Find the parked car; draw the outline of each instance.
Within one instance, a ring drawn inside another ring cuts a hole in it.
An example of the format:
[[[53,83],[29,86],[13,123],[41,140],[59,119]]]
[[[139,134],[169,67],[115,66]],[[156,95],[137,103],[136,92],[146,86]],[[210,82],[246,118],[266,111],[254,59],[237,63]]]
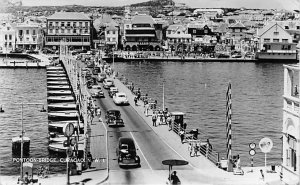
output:
[[[24,50],[20,48],[16,48],[15,50],[9,52],[12,53],[23,53]]]
[[[98,74],[98,79],[97,77],[98,82],[103,82],[104,80],[105,78],[106,80],[106,73],[102,73]]]
[[[235,54],[234,54],[230,57],[235,58],[242,58],[242,55],[237,53]]]
[[[221,53],[216,57],[219,58],[228,58],[231,57],[227,54]]]
[[[121,114],[119,110],[108,110],[105,116],[107,125],[110,126],[124,126],[124,123],[122,117],[121,119]]]
[[[118,92],[118,88],[116,87],[110,87],[109,91],[108,92],[108,93],[111,98],[115,95],[114,94]]]
[[[103,88],[108,89],[109,89],[109,88],[114,86],[114,82],[113,79],[107,79],[109,78],[105,79],[104,78],[103,84]]]
[[[94,98],[104,98],[105,96],[103,91],[101,90],[97,91],[99,92],[95,92],[90,95]]]
[[[116,93],[113,97],[113,100],[116,105],[129,105],[129,102],[125,93],[121,92]]]
[[[33,50],[27,50],[26,53],[29,54],[39,54],[39,51]]]
[[[47,48],[44,48],[42,51],[43,54],[55,54],[55,51]]]
[[[119,166],[135,166],[139,167],[140,165],[140,158],[137,154],[136,149],[134,142],[132,138],[120,137],[118,143],[117,150],[116,148],[116,153],[118,158],[118,162]]]

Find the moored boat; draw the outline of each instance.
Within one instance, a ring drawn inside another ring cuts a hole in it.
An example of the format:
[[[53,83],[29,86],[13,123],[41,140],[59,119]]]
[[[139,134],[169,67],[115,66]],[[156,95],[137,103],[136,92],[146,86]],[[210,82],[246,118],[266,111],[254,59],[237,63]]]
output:
[[[48,80],[46,81],[64,81],[68,80],[67,77],[50,77],[46,79]]]
[[[65,74],[65,71],[63,70],[58,70],[48,71],[47,69],[47,74]]]
[[[54,90],[67,90],[71,89],[71,86],[69,85],[47,85],[47,89],[49,90],[53,89]]]
[[[64,77],[68,76],[64,73],[58,74],[50,73],[48,74],[47,72],[47,77]]]
[[[70,90],[50,90],[46,93],[48,93],[48,95],[58,96],[65,95],[71,95],[72,93],[72,91]]]
[[[48,119],[51,120],[57,120],[61,121],[68,120],[78,120],[78,117],[79,115],[77,110],[71,110],[67,111],[62,111],[48,112]]]
[[[48,145],[48,149],[51,153],[52,152],[58,153],[62,155],[66,155],[67,149],[70,147],[65,147],[64,148],[63,143],[52,143]],[[84,144],[80,143],[78,145],[78,157],[82,157],[84,152]]]
[[[49,81],[48,80],[47,85],[69,85],[69,82],[67,81]]]
[[[51,103],[53,104],[48,104],[48,110],[52,111],[55,110],[76,110],[77,106],[75,103]]]
[[[47,98],[48,102],[74,102],[75,100],[76,99],[72,96],[50,96]]]
[[[63,135],[57,135],[57,137],[50,137],[49,140],[49,144],[54,143],[65,143],[63,142],[67,141],[67,137],[66,137]],[[84,142],[84,136],[85,135],[81,134],[78,136],[79,135],[74,135],[71,137],[69,138],[71,139],[75,139],[77,140],[79,144],[83,144]]]
[[[76,130],[78,126],[78,121],[55,121],[57,122],[53,121],[49,121],[48,126],[48,131],[50,132],[63,133],[63,127],[68,123],[72,123],[74,126]],[[82,122],[80,122],[79,125],[79,130],[80,132],[78,133],[83,133],[84,126]]]
[[[54,71],[59,70],[63,70],[63,67],[61,66],[47,66],[46,70],[47,68],[47,71]]]

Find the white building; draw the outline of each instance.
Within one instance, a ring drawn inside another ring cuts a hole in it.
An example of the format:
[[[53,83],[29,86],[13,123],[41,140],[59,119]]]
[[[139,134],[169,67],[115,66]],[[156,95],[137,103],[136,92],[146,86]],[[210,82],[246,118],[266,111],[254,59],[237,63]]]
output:
[[[15,39],[16,41],[15,34],[15,30],[13,26],[9,23],[2,23],[4,24],[0,25],[0,51],[4,51],[2,52],[7,53],[15,49]]]
[[[105,29],[105,39],[106,45],[110,46],[116,49],[117,49],[118,45],[119,31],[119,30],[116,23],[112,22],[110,23],[109,23],[107,27]]]
[[[283,157],[282,166],[282,181],[286,184],[299,184],[300,174],[300,113],[299,104],[300,100],[299,93],[299,74],[300,70],[299,65],[284,65],[284,84],[283,107],[282,142],[282,159]],[[296,84],[298,87],[296,91],[296,87],[295,89]]]
[[[47,18],[47,28],[45,42],[45,46],[56,50],[59,46],[61,41],[66,41],[67,45],[71,46],[71,49],[90,49],[91,45],[91,32],[92,20],[86,15],[82,13],[72,12],[60,12],[52,15]]]
[[[192,42],[192,38],[191,34],[188,33],[188,30],[186,26],[181,25],[177,24],[175,24],[169,26],[166,31],[166,35],[167,41],[169,48],[172,51],[182,51],[186,49],[191,43]]]
[[[39,24],[27,21],[26,22],[17,24],[15,28],[16,32],[16,48],[22,48],[26,50],[31,50],[40,49],[42,48],[43,40],[42,28],[41,27]]]

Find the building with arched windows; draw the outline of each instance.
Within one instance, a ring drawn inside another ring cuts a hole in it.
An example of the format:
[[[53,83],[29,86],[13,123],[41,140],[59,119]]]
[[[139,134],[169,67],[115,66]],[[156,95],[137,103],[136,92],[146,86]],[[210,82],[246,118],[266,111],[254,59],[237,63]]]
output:
[[[287,184],[295,184],[299,183],[300,175],[300,114],[300,105],[299,88],[300,70],[299,65],[284,65],[284,93],[283,98],[284,102],[283,109],[283,121],[282,134],[283,132],[282,139],[282,147],[283,145],[282,152],[282,180]]]

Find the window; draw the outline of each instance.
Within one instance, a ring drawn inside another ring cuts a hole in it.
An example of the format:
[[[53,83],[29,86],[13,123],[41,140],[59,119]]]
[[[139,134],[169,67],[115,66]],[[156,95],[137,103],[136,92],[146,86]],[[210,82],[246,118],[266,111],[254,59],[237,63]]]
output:
[[[288,136],[288,141],[289,149],[286,150],[286,154],[287,158],[286,157],[287,161],[286,159],[287,164],[285,165],[292,167],[295,172],[296,170],[296,140],[293,136],[289,135]]]
[[[12,40],[12,35],[9,35],[9,40]]]
[[[285,29],[289,29],[289,26],[285,26]]]
[[[10,29],[10,27],[7,27],[8,32]]]
[[[108,34],[109,34],[110,31],[105,32]]]
[[[171,30],[168,30],[168,34],[171,34]]]
[[[36,30],[33,30],[33,35],[36,35]]]
[[[67,29],[67,33],[70,33],[70,29]]]
[[[70,27],[71,25],[71,23],[69,22],[67,22],[67,27]]]
[[[58,22],[55,22],[55,26],[58,26]]]
[[[19,30],[19,34],[20,36],[23,35],[23,30]]]
[[[77,22],[73,22],[73,27],[76,27]]]
[[[88,33],[88,29],[85,29],[85,33]]]
[[[29,38],[26,38],[26,41],[29,41]]]
[[[29,35],[29,30],[26,30],[26,34]]]
[[[9,47],[12,47],[12,42],[9,42]]]
[[[53,26],[53,22],[49,22],[49,26],[52,27]]]
[[[5,35],[5,40],[7,40],[7,35]]]
[[[273,42],[279,42],[279,39],[273,39]]]
[[[73,29],[73,33],[76,34],[76,29]]]
[[[300,29],[300,26],[296,26],[296,29]]]
[[[112,38],[112,41],[116,41],[116,38]]]
[[[23,40],[21,37],[20,39],[21,43]]]
[[[274,32],[274,36],[278,36],[279,34],[279,32]]]
[[[208,30],[204,30],[204,33],[207,34],[208,34]]]
[[[51,29],[50,28],[49,33],[53,33],[53,29]]]
[[[56,35],[58,33],[58,29],[56,29],[55,31]]]
[[[283,44],[284,43],[288,43],[288,39],[282,39]]]
[[[107,41],[110,42],[110,38],[107,38]]]
[[[64,29],[61,29],[61,33],[64,33]]]
[[[64,27],[65,25],[65,23],[63,22],[61,22],[61,27]]]
[[[193,29],[193,33],[196,34],[196,29]]]
[[[115,31],[112,31],[112,34],[115,34]]]
[[[36,38],[33,38],[33,42],[37,41],[36,40]]]
[[[270,39],[269,38],[265,38],[264,41],[265,42],[270,42]]]
[[[129,28],[129,25],[126,25],[126,28]]]
[[[82,34],[82,29],[81,30],[80,28],[79,33]]]
[[[79,22],[79,27],[82,27],[82,22]]]
[[[88,28],[88,22],[85,22],[85,27]]]

